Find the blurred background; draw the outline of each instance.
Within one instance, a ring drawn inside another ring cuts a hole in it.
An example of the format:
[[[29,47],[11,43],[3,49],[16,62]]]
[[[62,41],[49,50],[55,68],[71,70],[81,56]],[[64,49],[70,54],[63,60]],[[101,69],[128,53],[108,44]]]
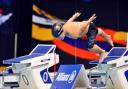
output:
[[[93,22],[95,23],[97,27],[102,29],[108,34],[112,36],[112,40],[114,41],[114,45],[117,47],[125,47],[126,45],[126,35],[128,31],[128,14],[127,10],[128,8],[127,4],[127,0],[0,0],[0,65],[4,65],[2,61],[10,58],[14,58],[20,56],[26,55],[38,44],[54,44],[57,46],[56,51],[60,56],[60,64],[84,64],[87,69],[93,65],[89,65],[89,61],[94,60],[98,60],[98,55],[94,53],[87,51],[86,44],[86,39],[83,38],[75,40],[66,37],[63,41],[54,38],[51,33],[51,25],[57,22],[61,22],[63,23],[67,20],[76,12],[80,12],[82,13],[80,17],[75,20],[80,21],[82,21],[87,19],[94,13],[96,13],[97,17],[97,19]],[[101,37],[97,37],[97,44],[108,52],[111,48],[111,46],[107,43]]]

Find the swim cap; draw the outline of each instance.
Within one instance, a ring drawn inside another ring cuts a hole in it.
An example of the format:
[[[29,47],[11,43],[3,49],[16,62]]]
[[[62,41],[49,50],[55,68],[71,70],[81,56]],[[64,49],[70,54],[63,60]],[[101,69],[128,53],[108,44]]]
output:
[[[62,26],[63,25],[59,23],[55,23],[54,25],[53,23],[52,29],[52,33],[54,37],[59,37],[63,31]]]

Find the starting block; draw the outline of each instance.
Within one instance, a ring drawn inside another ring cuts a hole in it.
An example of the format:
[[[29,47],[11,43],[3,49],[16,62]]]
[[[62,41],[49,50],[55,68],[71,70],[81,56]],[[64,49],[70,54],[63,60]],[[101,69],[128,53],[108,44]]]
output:
[[[114,89],[112,88],[117,89],[128,89],[128,48],[124,47],[116,47],[112,48],[108,53],[107,56],[103,62],[102,67],[103,65],[103,68],[102,73],[105,69],[106,68],[107,68],[106,73],[107,81],[106,88],[109,89]],[[90,64],[98,64],[98,61],[91,61]],[[100,73],[99,74],[100,76]]]
[[[4,83],[4,86],[6,83],[6,86],[14,86],[17,81],[17,85],[19,85],[19,88],[17,89],[49,89],[51,87],[53,80],[51,75],[50,77],[50,74],[48,70],[48,68],[52,67],[53,66],[58,63],[59,63],[59,55],[55,54],[55,50],[56,46],[54,45],[44,45],[40,44],[36,46],[29,55],[27,55],[16,58],[3,61],[4,64],[9,64],[13,65],[11,67],[12,71],[11,75],[10,73],[5,73],[3,74],[4,80],[3,79]],[[12,78],[16,80],[15,83],[9,79],[11,79]],[[20,77],[17,77],[18,76]]]

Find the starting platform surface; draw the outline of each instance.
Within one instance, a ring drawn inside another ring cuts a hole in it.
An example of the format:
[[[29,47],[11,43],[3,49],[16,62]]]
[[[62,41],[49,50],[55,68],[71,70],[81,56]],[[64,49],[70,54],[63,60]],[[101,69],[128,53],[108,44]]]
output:
[[[45,54],[54,53],[55,49],[56,46],[54,45],[44,45],[40,44],[38,45],[31,51],[29,55],[21,56],[22,57],[13,58],[8,60],[4,60],[3,63],[6,64],[19,63],[20,63],[25,60],[26,60],[37,57],[45,55]]]
[[[114,47],[108,52],[107,56],[102,63],[105,64],[107,64],[107,62],[120,58],[124,56],[127,56],[128,54],[128,49],[125,47]],[[95,60],[93,61],[88,62],[91,64],[98,64],[98,60]]]

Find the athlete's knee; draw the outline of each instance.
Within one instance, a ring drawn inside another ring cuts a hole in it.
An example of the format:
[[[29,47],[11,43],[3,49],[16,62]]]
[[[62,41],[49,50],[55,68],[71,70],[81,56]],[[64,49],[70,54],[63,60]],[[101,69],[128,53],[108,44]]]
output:
[[[88,50],[92,49],[94,45],[94,43],[89,43],[88,41],[87,48]]]
[[[105,54],[106,52],[106,51],[102,49],[100,52],[100,54]]]
[[[98,30],[97,34],[102,36],[104,32],[103,31],[101,28],[98,28]]]

